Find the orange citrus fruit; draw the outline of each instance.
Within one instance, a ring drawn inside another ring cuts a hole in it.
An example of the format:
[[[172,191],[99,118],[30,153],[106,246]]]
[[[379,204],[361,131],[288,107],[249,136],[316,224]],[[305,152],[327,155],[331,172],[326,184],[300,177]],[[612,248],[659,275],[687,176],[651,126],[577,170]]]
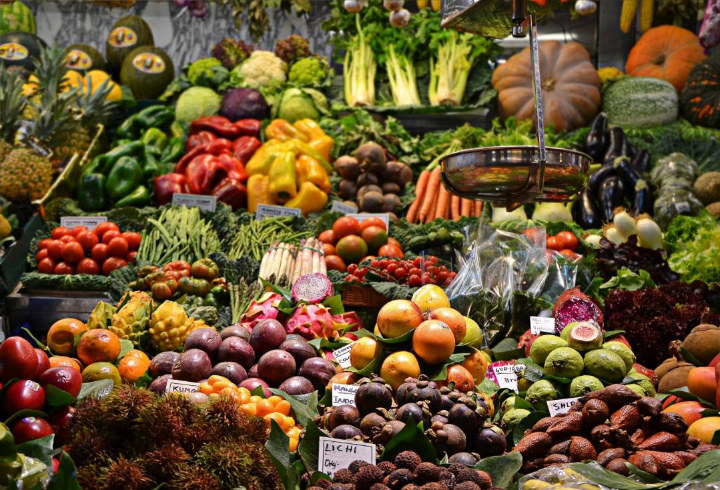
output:
[[[716,431],[720,430],[720,417],[706,417],[698,420],[691,425],[690,426],[687,431],[688,435],[695,437],[708,444],[711,442]]]
[[[80,339],[77,346],[77,354],[81,361],[87,365],[97,362],[114,362],[117,358],[121,350],[120,341],[117,335],[109,330],[105,329],[91,329],[84,334]]]
[[[395,391],[408,377],[417,378],[421,373],[420,367],[416,357],[411,353],[407,351],[400,351],[390,354],[383,362],[380,371],[380,375]]]
[[[372,362],[382,351],[382,345],[374,339],[370,337],[363,337],[354,342],[350,351],[350,364],[356,369],[362,369]]]
[[[69,355],[73,353],[74,338],[78,334],[87,330],[86,325],[78,319],[72,318],[64,318],[54,323],[47,332],[47,344],[54,354]]]
[[[453,354],[455,347],[455,336],[448,325],[438,320],[427,320],[419,325],[414,331],[412,342],[414,352],[424,361],[429,364],[439,364],[444,362]]]
[[[49,356],[50,368],[59,367],[70,367],[80,372],[83,371],[80,362],[75,359],[65,356]]]
[[[148,369],[150,362],[146,355],[144,359],[128,353],[127,355],[123,356],[118,365],[118,370],[123,380],[129,382],[134,383],[141,377],[142,377]]]
[[[105,379],[109,379],[113,381],[114,385],[120,385],[122,381],[119,371],[114,365],[108,362],[98,362],[88,365],[82,372],[82,376],[83,382],[90,382]]]

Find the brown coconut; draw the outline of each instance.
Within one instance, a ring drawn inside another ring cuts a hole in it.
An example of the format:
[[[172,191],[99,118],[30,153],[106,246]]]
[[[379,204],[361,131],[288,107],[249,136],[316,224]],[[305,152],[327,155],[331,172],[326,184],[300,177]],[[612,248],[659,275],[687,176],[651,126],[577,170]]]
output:
[[[667,368],[659,382],[658,387],[658,392],[662,393],[666,393],[670,391],[687,385],[687,378],[690,372],[695,366],[687,362],[674,360],[675,361],[674,366],[670,365],[665,366],[666,360],[660,367]]]
[[[694,328],[682,343],[682,347],[689,351],[693,356],[705,365],[709,363],[720,351],[720,328],[714,325],[708,324],[700,324]]]

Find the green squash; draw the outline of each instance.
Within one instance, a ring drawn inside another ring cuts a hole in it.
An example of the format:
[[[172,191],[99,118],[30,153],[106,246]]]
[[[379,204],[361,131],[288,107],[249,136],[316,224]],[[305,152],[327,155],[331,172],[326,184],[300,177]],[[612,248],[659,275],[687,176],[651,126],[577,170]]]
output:
[[[681,94],[682,112],[684,117],[693,124],[714,128],[720,128],[720,53],[716,53],[698,64],[692,69],[687,82]]]
[[[6,66],[16,66],[18,65],[30,70],[34,69],[33,59],[39,58],[41,51],[46,45],[41,39],[32,34],[24,32],[11,32],[0,35],[0,62]]]
[[[120,75],[121,84],[130,87],[136,99],[155,99],[161,95],[174,77],[174,66],[172,60],[162,49],[151,46],[141,46],[130,52],[125,58]]]
[[[108,67],[113,73],[118,73],[126,56],[133,50],[140,46],[154,46],[154,40],[152,32],[149,25],[140,17],[136,15],[128,15],[118,20],[113,26],[108,36],[106,44],[106,58]]]
[[[646,128],[669,124],[678,118],[679,106],[677,93],[673,85],[666,81],[649,77],[623,77],[611,83],[603,94],[602,111],[607,114],[609,124],[627,128]]]
[[[67,47],[66,61],[68,69],[74,70],[83,73],[93,70],[105,70],[105,61],[103,55],[96,49],[90,45],[82,44],[74,44]]]

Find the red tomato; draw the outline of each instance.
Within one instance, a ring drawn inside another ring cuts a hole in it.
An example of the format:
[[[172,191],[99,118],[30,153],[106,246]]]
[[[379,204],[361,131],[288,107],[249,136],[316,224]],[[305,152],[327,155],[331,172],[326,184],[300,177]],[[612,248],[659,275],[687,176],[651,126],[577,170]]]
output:
[[[521,233],[532,243],[534,243],[538,234],[541,233],[541,230],[537,228],[527,228]]]
[[[336,241],[334,235],[334,233],[332,229],[331,229],[323,231],[318,237],[318,240],[324,243],[330,244],[334,245]]]
[[[73,236],[77,237],[80,233],[84,232],[88,232],[88,228],[85,226],[79,225],[72,228],[71,233]]]
[[[87,274],[96,275],[100,273],[100,268],[97,262],[91,258],[83,258],[77,265],[77,273],[82,274]]]
[[[74,270],[73,266],[68,264],[64,262],[58,262],[54,269],[54,273],[57,274],[65,274],[69,275],[74,274]]]
[[[129,248],[128,243],[123,237],[119,236],[111,239],[107,244],[108,246],[108,252],[110,256],[120,257],[124,257],[128,252]],[[111,232],[110,232],[105,235],[107,236]]]
[[[400,242],[396,239],[392,237],[388,237],[388,244],[390,245],[394,245],[401,249],[402,248]]]
[[[378,226],[383,229],[387,229],[384,221],[378,217],[370,217],[360,222],[360,229],[361,231],[371,226]]]
[[[555,236],[551,236],[546,239],[546,247],[549,249],[559,251],[563,249],[564,247],[565,249],[564,244],[559,238]]]
[[[58,227],[54,228],[51,232],[51,238],[54,239],[58,239],[63,236],[72,234],[69,228],[61,226]]]
[[[53,260],[49,258],[46,258],[38,262],[37,268],[40,273],[47,274],[53,274],[54,272],[55,264]]]
[[[74,242],[75,240],[74,235],[73,237],[70,233],[69,235],[64,235],[57,240],[63,243],[67,243]]]
[[[102,268],[102,272],[104,275],[108,275],[114,270],[125,266],[127,263],[123,258],[117,257],[110,257],[103,263]]]
[[[404,254],[399,246],[389,243],[380,248],[378,252],[378,256],[394,257],[403,258]]]
[[[62,257],[64,261],[71,264],[75,264],[84,258],[84,251],[82,245],[76,241],[71,242],[67,243],[63,246]]]
[[[134,232],[125,232],[121,235],[127,242],[129,250],[133,251],[134,250],[138,250],[141,242],[141,234]]]
[[[45,238],[47,239],[42,239],[39,243],[39,249],[46,249],[53,240],[49,238]]]
[[[94,233],[87,231],[79,233],[76,237],[76,240],[81,244],[85,252],[90,252],[94,246],[98,244],[100,239]]]
[[[56,240],[52,240],[49,244],[47,248],[48,252],[50,258],[56,261],[60,260],[62,257],[63,242]]]
[[[127,255],[127,257],[126,258],[129,263],[136,264],[136,257],[138,252],[136,251],[130,251]]]
[[[93,231],[98,237],[101,241],[106,231],[112,230],[120,232],[117,225],[111,222],[105,222],[99,224]]]
[[[41,249],[36,253],[35,258],[38,263],[44,259],[49,257],[48,250],[46,249]]]
[[[568,258],[573,259],[577,257],[577,254],[572,250],[565,248],[567,249],[562,249],[559,253],[563,255]]]
[[[569,249],[573,251],[577,250],[578,245],[579,243],[578,239],[575,234],[569,231],[561,231],[555,236],[561,240],[564,245],[563,249],[564,248]]]
[[[103,234],[101,241],[102,243],[107,244],[114,238],[116,238],[121,237],[121,233],[119,231],[115,230],[109,230]]]
[[[106,260],[109,255],[107,249],[107,245],[99,243],[94,246],[91,251],[91,256],[97,263],[102,263]]]

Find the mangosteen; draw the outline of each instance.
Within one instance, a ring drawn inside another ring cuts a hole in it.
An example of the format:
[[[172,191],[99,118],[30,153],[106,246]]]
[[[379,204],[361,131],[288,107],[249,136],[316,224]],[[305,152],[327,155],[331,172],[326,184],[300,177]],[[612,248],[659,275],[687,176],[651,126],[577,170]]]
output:
[[[447,411],[441,411],[433,416],[431,419],[431,424],[438,422],[442,424],[444,424],[448,423]]]
[[[464,431],[457,426],[448,423],[443,425],[440,429],[430,431],[429,437],[431,441],[435,446],[436,454],[441,458],[444,452],[450,455],[464,451],[467,445],[467,440]]]
[[[486,425],[480,430],[476,432],[471,442],[473,449],[483,457],[502,455],[505,451],[507,447],[507,440],[503,432],[499,427],[492,425]]]
[[[449,411],[455,404],[455,403],[448,395],[444,394],[442,395],[441,396],[441,407],[440,405],[441,410],[445,410]]]
[[[360,419],[360,414],[356,407],[349,405],[338,405],[340,406],[333,407],[328,416],[328,427],[332,430],[339,426],[346,425],[358,426]]]
[[[412,419],[416,423],[423,422],[427,425],[428,417],[429,413],[426,414],[421,406],[415,403],[406,403],[400,407],[397,411],[395,415],[395,420],[400,420],[406,423]]]
[[[359,428],[348,424],[344,424],[336,427],[332,430],[330,434],[332,438],[341,439],[345,440],[350,439],[357,437],[361,437],[362,433]]]
[[[391,439],[404,429],[405,423],[401,421],[397,420],[391,420],[383,425],[381,429],[376,432],[373,438],[373,442],[376,444],[380,444],[384,445],[388,443]]]
[[[452,464],[460,464],[473,467],[477,464],[478,460],[475,456],[467,452],[459,452],[450,456],[448,461]]]
[[[360,428],[364,435],[370,437],[377,430],[384,425],[387,421],[386,419],[377,413],[373,412],[368,414],[363,417],[360,423]]]
[[[467,433],[473,433],[482,425],[482,420],[478,413],[463,403],[456,403],[450,411],[449,409],[448,418],[449,423],[457,426]]]
[[[392,392],[383,382],[377,381],[372,381],[361,384],[356,393],[355,403],[362,416],[367,414],[378,408],[382,408],[389,409],[392,404]]]

